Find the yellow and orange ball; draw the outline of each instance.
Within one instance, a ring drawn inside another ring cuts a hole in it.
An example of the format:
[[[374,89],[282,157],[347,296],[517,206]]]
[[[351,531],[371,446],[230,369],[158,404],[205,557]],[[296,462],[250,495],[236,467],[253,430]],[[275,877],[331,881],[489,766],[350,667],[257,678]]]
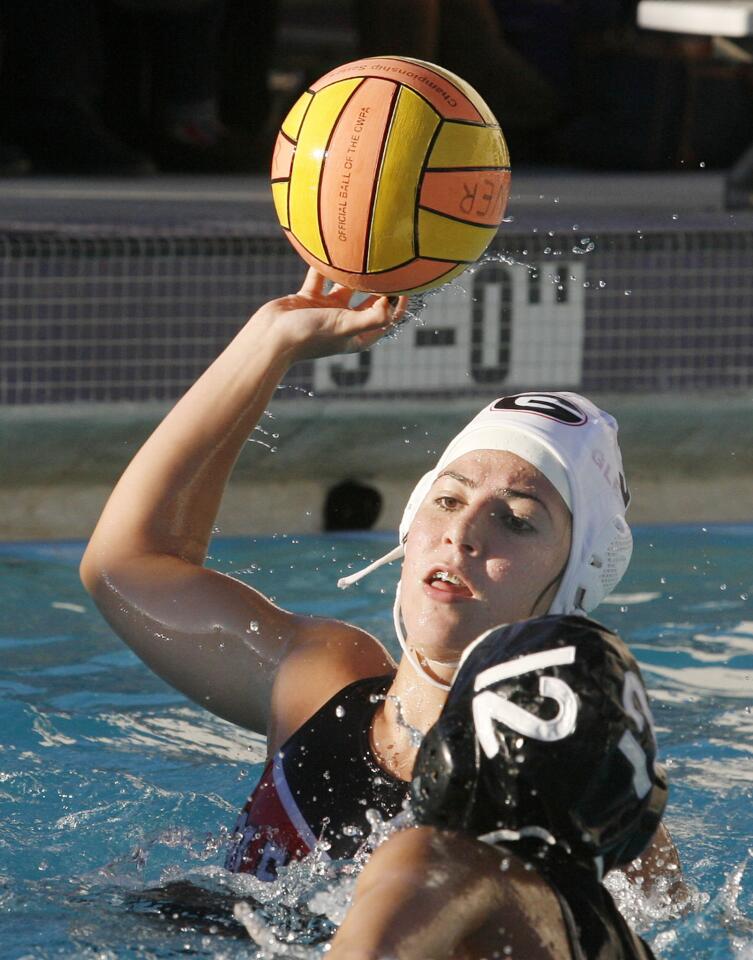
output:
[[[494,236],[506,209],[510,179],[509,153],[498,122],[480,95],[458,76],[430,63],[395,56],[359,60],[332,70],[303,93],[285,119],[275,145],[272,167],[272,189],[277,215],[288,238],[304,260],[332,280],[358,290],[381,294],[412,293],[438,286],[459,275],[482,254]]]

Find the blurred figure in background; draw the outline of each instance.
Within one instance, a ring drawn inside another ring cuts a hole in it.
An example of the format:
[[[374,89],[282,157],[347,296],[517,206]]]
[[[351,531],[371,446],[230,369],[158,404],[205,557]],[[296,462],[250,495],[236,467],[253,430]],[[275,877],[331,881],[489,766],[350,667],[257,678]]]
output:
[[[359,34],[361,56],[387,54],[408,56],[437,63],[456,73],[476,88],[492,109],[504,130],[512,156],[517,161],[541,158],[549,130],[556,119],[561,106],[557,91],[539,68],[511,45],[504,34],[497,11],[490,0],[420,0],[407,4],[400,0],[385,0],[375,3],[364,0],[355,0],[354,12]]]
[[[411,4],[390,0],[377,4],[353,0],[362,55],[397,54],[441,63],[471,83],[491,106],[506,134],[513,163],[560,165],[582,169],[641,170],[671,169],[704,161],[705,167],[730,165],[748,145],[753,112],[753,71],[748,64],[719,62],[707,37],[690,43],[687,37],[670,34],[661,37],[637,27],[637,0],[416,0]]]
[[[261,135],[267,110],[267,73],[274,37],[275,3],[259,7],[237,0],[102,0],[108,48],[122,54],[109,60],[105,88],[108,115],[127,119],[129,128],[140,132],[160,170],[169,172],[246,172],[268,165],[270,151],[263,148]]]
[[[251,21],[251,8],[238,0],[42,0],[31,4],[22,0],[7,0],[0,25],[4,37],[0,102],[0,141],[7,143],[7,172],[23,172],[22,158],[27,157],[33,172],[138,176],[157,171],[194,172],[248,171],[268,162],[256,148],[256,130],[266,113],[266,74],[274,24],[274,3]],[[220,117],[221,103],[227,108],[228,124]],[[267,27],[253,32],[258,22]],[[220,54],[223,43],[229,55]]]
[[[105,44],[110,54],[106,65],[104,88],[107,115],[113,117],[123,137],[137,137],[145,144],[160,170],[171,172],[202,172],[225,169],[231,163],[227,153],[227,133],[220,120],[218,103],[220,40],[225,0],[100,0]]]
[[[286,111],[277,117],[268,86],[268,75],[273,62],[280,4],[275,0],[254,4],[244,0],[224,0],[225,13],[220,43],[222,53],[220,75],[220,112],[223,122],[239,136],[250,138],[249,156],[253,169],[268,170],[278,126]]]
[[[109,129],[99,111],[101,45],[98,30],[96,0],[35,0],[6,0],[2,14],[3,46],[2,76],[0,80],[0,136],[5,142],[17,144],[29,161],[34,172],[138,175],[153,172],[153,165],[144,153],[129,146]]]

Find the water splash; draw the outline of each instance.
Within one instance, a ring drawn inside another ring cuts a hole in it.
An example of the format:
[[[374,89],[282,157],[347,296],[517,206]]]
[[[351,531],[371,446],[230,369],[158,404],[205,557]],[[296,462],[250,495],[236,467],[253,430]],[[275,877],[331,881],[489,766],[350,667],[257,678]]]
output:
[[[51,602],[81,596],[75,570],[79,547],[39,544],[5,547],[16,567],[5,568],[6,584],[20,562],[26,581],[23,591],[2,595],[12,634],[4,638],[5,695],[0,706],[4,729],[14,732],[3,746],[0,903],[6,922],[2,943],[7,954],[46,960],[67,956],[101,960],[105,949],[114,957],[147,956],[176,957],[188,954],[220,960],[262,960],[263,948],[254,947],[243,929],[233,923],[238,941],[182,930],[133,909],[130,895],[171,877],[195,876],[197,882],[223,889],[237,899],[254,899],[248,880],[210,866],[226,843],[216,825],[232,821],[249,778],[259,775],[264,743],[203,714],[135,667],[95,618],[53,609]],[[688,532],[638,531],[642,560],[620,600],[631,605],[623,630],[647,652],[645,665],[679,667],[672,679],[652,673],[664,728],[663,752],[674,772],[673,816],[689,879],[710,895],[697,894],[687,917],[659,919],[645,934],[663,960],[709,957],[753,960],[753,869],[739,870],[750,837],[750,695],[742,699],[720,687],[711,696],[685,681],[686,654],[679,648],[734,654],[740,690],[750,667],[753,613],[720,609],[719,598],[732,596],[750,606],[750,534],[747,528],[694,527]],[[310,875],[305,890],[309,910],[337,922],[357,876],[357,863],[350,875],[329,865],[332,878]],[[239,573],[267,586],[268,567],[284,568],[272,539],[250,539],[232,551]],[[300,566],[308,571],[303,600],[297,581],[294,594],[274,581],[283,602],[316,603],[326,582],[320,541],[302,542]],[[364,615],[375,635],[388,629],[378,581]],[[39,712],[55,726],[45,734],[63,734],[73,741],[41,746]],[[659,573],[670,574],[676,605],[656,591]],[[249,563],[250,543],[266,557],[259,567]],[[39,576],[28,572],[31,560],[47,565]],[[371,556],[384,546],[380,539],[362,549]],[[50,833],[52,824],[65,816],[68,829]],[[98,872],[101,864],[110,863],[114,877]],[[347,611],[335,607],[326,613],[347,618]],[[175,825],[190,828],[181,843]],[[619,615],[615,606],[604,608],[607,619]],[[677,557],[697,559],[697,570]],[[233,921],[231,902],[224,919]],[[76,620],[75,637],[67,624]]]
[[[698,912],[708,901],[709,897],[690,884],[686,884],[679,895],[672,890],[676,884],[676,877],[669,875],[657,878],[649,890],[645,890],[640,881],[631,881],[622,870],[614,870],[604,879],[604,884],[613,897],[618,908],[630,925],[638,932],[644,932],[657,923],[670,920],[676,920],[688,914]]]
[[[248,443],[254,443],[264,447],[268,449],[272,453],[277,453],[277,447],[264,441],[249,437],[247,440]]]
[[[272,881],[261,881],[249,876],[229,874],[223,879],[224,886],[244,898],[234,908],[235,916],[243,925],[249,936],[264,952],[264,958],[288,957],[292,960],[312,960],[326,952],[326,945],[342,922],[351,905],[358,876],[375,849],[395,833],[416,823],[407,805],[398,815],[386,821],[377,810],[366,810],[370,832],[351,860],[330,861],[327,856],[328,844],[319,843],[304,859],[279,868],[278,877]]]
[[[572,249],[573,254],[580,255],[584,255],[594,251],[596,244],[588,237],[583,237]]]
[[[399,697],[394,695],[389,695],[384,698],[395,704],[397,724],[404,729],[408,733],[410,745],[414,747],[419,747],[423,739],[423,732],[409,723],[404,717],[402,703]]]
[[[301,393],[309,397],[314,397],[314,392],[304,387],[298,385],[281,383],[283,384],[277,384],[276,391],[289,390]],[[273,416],[270,413],[269,416]]]
[[[234,917],[243,924],[251,940],[266,951],[267,955],[273,957],[285,957],[291,960],[312,960],[322,955],[322,950],[315,947],[296,944],[279,940],[275,934],[274,927],[264,922],[258,914],[244,900],[234,906]]]
[[[728,931],[731,944],[739,960],[753,960],[753,917],[745,914],[739,903],[742,890],[742,884],[743,876],[750,860],[753,856],[753,849],[749,849],[747,857],[726,877],[723,885],[716,899],[716,903],[721,913],[721,924]]]

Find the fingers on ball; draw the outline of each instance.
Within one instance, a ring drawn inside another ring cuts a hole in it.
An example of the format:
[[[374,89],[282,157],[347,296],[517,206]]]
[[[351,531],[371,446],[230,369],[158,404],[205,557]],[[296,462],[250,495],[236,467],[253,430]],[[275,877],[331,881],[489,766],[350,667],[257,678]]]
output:
[[[300,292],[310,295],[319,294],[323,292],[325,283],[325,277],[314,267],[309,267]]]

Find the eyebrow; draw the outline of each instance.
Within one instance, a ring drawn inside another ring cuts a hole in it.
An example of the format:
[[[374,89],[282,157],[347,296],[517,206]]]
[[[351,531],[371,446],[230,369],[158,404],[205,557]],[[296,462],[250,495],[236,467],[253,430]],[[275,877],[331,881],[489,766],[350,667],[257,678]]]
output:
[[[454,479],[466,486],[472,489],[476,489],[479,486],[477,482],[463,475],[451,470],[444,470],[437,476],[436,481],[446,476]]]
[[[495,495],[505,498],[515,498],[532,500],[538,503],[544,508],[551,519],[551,513],[547,504],[538,496],[526,490],[507,487],[503,487],[494,491]],[[477,482],[466,476],[451,470],[446,470],[438,475],[437,480],[447,476],[452,478],[471,489],[476,489],[479,485]]]

